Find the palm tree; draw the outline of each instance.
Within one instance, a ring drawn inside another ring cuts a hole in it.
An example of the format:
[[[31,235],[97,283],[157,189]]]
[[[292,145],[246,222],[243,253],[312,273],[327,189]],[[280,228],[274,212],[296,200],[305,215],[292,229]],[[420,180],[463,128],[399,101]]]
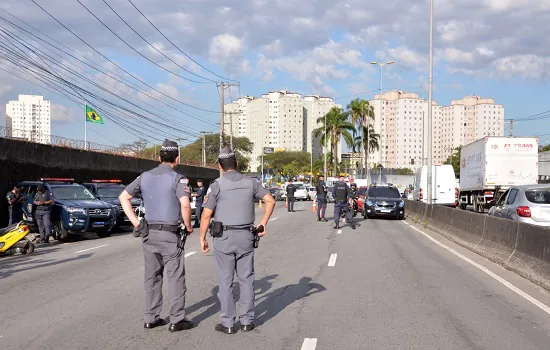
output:
[[[370,140],[368,135],[371,130],[371,123],[375,118],[374,110],[367,100],[355,99],[348,104],[347,108],[351,115],[351,120],[354,125],[358,125],[363,134],[362,140]],[[363,142],[364,158],[364,162],[367,173],[366,175],[368,181],[368,161],[369,149],[368,145],[370,141],[368,142]]]
[[[360,148],[362,145],[364,150],[365,149],[370,153],[374,152],[379,150],[379,145],[380,135],[376,133],[372,124],[371,124],[367,127],[363,127],[362,129],[362,133],[363,137],[360,139],[359,144]],[[367,147],[363,146],[365,145],[369,146]]]
[[[326,142],[330,142],[333,156],[334,168],[334,176],[337,176],[336,171],[338,167],[337,150],[337,146],[343,137],[346,143],[350,148],[353,143],[353,138],[350,132],[353,132],[354,128],[353,124],[348,121],[348,113],[337,107],[332,107],[330,111],[324,116],[317,119],[317,123],[323,126],[314,130],[314,135],[316,138],[320,138],[321,145],[325,146]],[[325,119],[326,121],[326,136],[325,133]]]

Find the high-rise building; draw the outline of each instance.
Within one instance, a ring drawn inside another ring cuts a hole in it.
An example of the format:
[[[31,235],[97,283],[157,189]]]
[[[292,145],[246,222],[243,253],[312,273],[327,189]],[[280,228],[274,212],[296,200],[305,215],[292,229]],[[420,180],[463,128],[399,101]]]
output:
[[[427,129],[428,101],[415,94],[402,91],[391,91],[383,94],[378,94],[370,103],[373,107],[375,113],[374,128],[376,133],[380,134],[380,149],[369,156],[369,165],[380,163],[386,168],[407,168],[416,169],[427,162],[427,138],[425,133]],[[459,100],[453,100],[450,106],[440,106],[433,101],[432,111],[433,125],[432,131],[433,151],[433,163],[442,163],[450,156],[454,148],[470,143],[487,135],[503,135],[504,129],[504,109],[502,105],[495,104],[493,99],[484,99],[477,96],[469,96]]]
[[[9,101],[6,105],[6,124],[11,132],[11,137],[25,139],[29,141],[44,143],[51,143],[51,117],[50,102],[44,100],[42,96],[28,95],[19,95],[18,101]]]
[[[251,170],[255,171],[261,164],[261,155],[264,147],[272,147],[276,150],[313,152],[314,161],[322,155],[322,148],[319,144],[319,140],[314,140],[313,133],[314,129],[324,124],[317,124],[318,118],[324,116],[333,106],[337,106],[331,98],[316,96],[303,96],[298,93],[282,90],[267,93],[258,98],[248,96],[240,98],[225,106],[224,124],[224,133],[231,134],[231,128],[234,136],[246,136],[253,142],[254,146],[251,156]],[[341,153],[340,144],[338,150],[338,158]]]

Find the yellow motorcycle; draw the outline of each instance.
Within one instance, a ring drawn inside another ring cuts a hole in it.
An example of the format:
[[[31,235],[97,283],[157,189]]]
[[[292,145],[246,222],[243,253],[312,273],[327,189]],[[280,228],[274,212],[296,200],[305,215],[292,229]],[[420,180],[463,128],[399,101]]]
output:
[[[20,253],[24,255],[31,254],[35,248],[34,242],[36,239],[35,235],[31,233],[27,224],[20,222],[20,223],[3,228],[0,229],[0,253],[5,253],[9,255],[12,255],[16,253]]]

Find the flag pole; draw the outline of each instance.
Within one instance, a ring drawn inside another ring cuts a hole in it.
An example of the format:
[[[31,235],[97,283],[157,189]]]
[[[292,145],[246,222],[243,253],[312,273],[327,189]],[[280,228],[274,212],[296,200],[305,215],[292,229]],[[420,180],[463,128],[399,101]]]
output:
[[[85,126],[84,131],[85,131],[84,136],[85,145],[84,145],[85,150],[87,150],[87,119],[86,107],[87,103],[85,103],[85,115],[84,122]]]

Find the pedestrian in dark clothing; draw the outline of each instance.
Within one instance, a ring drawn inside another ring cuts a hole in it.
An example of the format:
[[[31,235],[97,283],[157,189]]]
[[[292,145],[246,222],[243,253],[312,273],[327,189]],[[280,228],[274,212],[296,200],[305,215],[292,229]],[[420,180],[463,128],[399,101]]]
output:
[[[11,191],[7,193],[6,198],[8,203],[9,217],[9,221],[8,226],[19,223],[23,218],[23,208],[22,199],[20,189],[17,185]]]
[[[294,207],[295,198],[294,196],[297,189],[296,185],[293,184],[293,180],[291,178],[286,188],[287,199],[288,205],[288,212],[295,212]]]

